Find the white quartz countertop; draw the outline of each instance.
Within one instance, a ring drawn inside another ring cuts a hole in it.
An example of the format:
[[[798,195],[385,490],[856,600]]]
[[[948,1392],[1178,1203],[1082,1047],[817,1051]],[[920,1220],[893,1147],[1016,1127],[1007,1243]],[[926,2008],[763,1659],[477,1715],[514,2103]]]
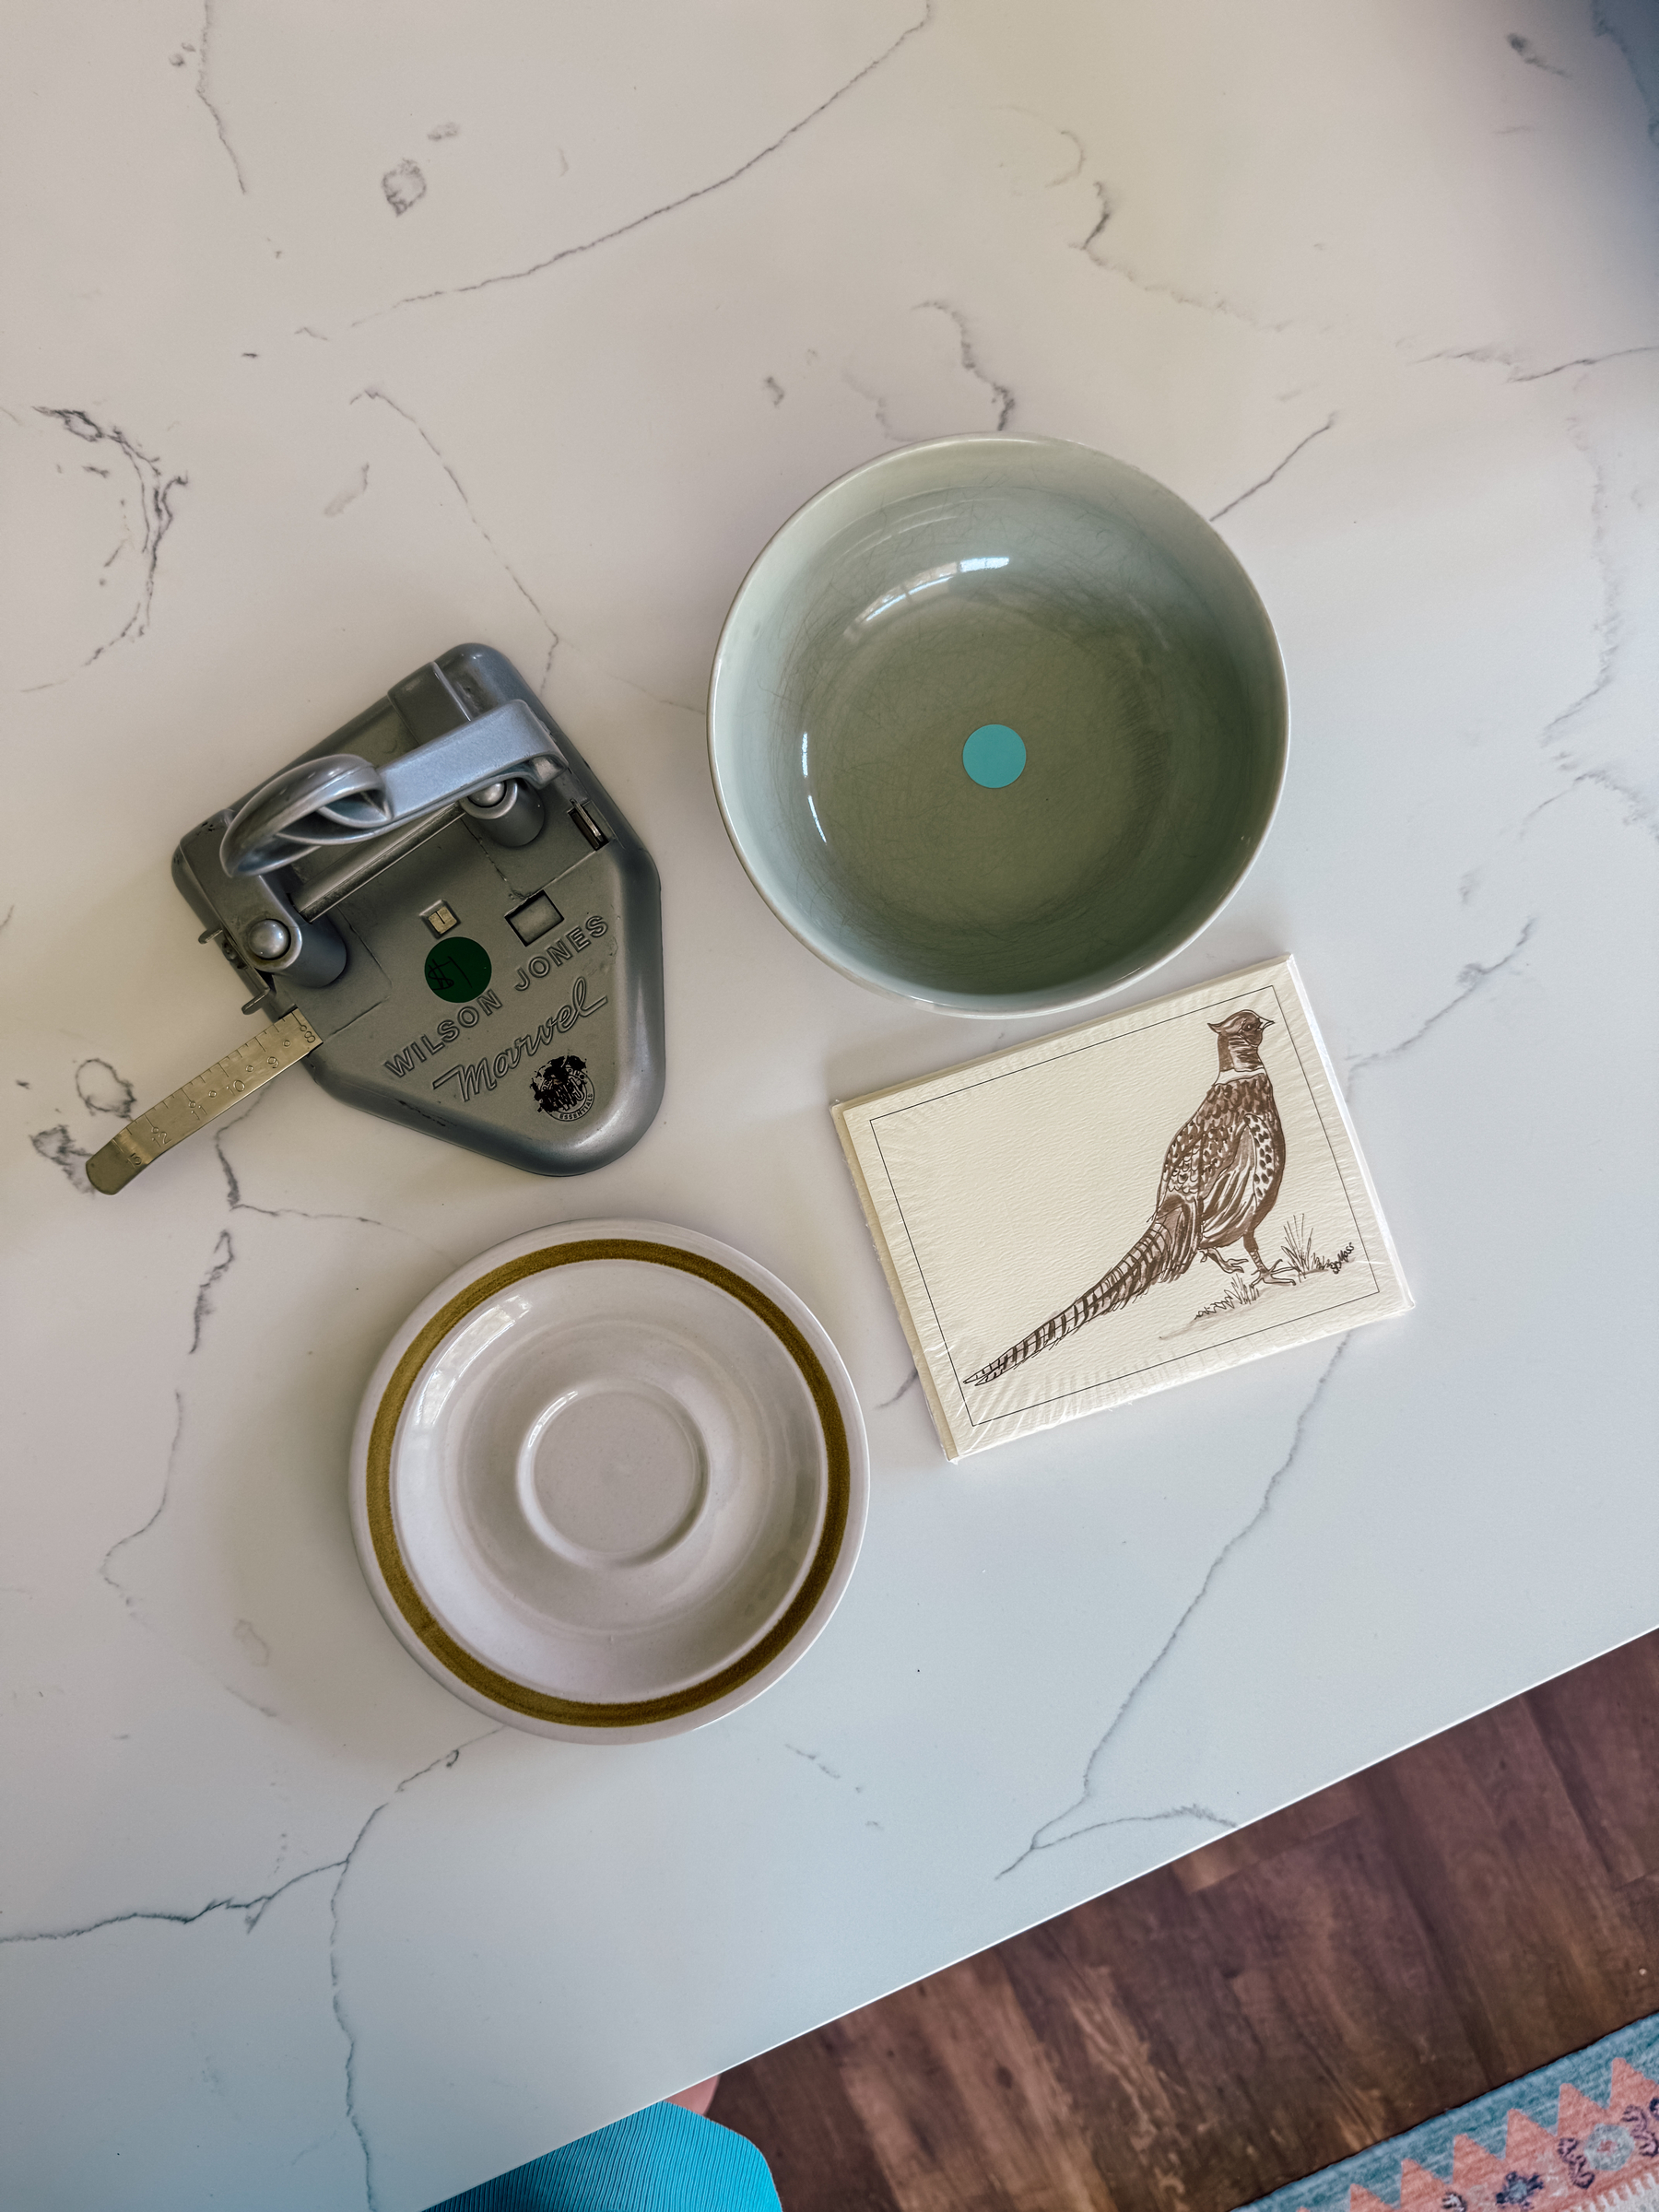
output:
[[[1129,5],[1127,0],[634,0],[596,6],[27,2],[9,15],[5,130],[4,558],[6,1419],[4,1938],[6,2200],[24,2212],[419,2208],[1073,1904],[1659,1622],[1654,1522],[1655,767],[1658,41],[1641,0]],[[1241,1370],[949,1468],[937,1450],[826,1106],[1016,1035],[878,1000],[815,962],[759,903],[724,839],[707,777],[701,701],[720,618],[756,549],[824,481],[899,441],[994,429],[1065,435],[1135,462],[1218,521],[1275,617],[1295,724],[1287,799],[1257,868],[1222,921],[1136,997],[1292,949],[1321,1016],[1418,1304],[1409,1319]],[[842,1349],[867,1412],[875,1489],[864,1557],[830,1629],[787,1679],[735,1715],[672,1742],[585,1749],[492,1728],[409,1661],[375,1612],[349,1545],[344,1473],[353,1410],[383,1341],[435,1282],[498,1240],[584,1214],[677,1220],[748,1251],[807,1300]],[[496,643],[529,676],[653,849],[665,884],[669,1076],[662,1116],[632,1154],[583,1182],[545,1182],[349,1112],[297,1073],[110,1202],[83,1187],[83,1155],[252,1028],[167,874],[177,836],[453,642]]]

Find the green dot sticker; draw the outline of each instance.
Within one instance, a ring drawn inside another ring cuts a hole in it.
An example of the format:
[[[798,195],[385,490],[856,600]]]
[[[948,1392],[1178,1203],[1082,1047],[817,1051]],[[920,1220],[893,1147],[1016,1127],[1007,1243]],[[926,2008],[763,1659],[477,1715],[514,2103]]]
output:
[[[1024,770],[1027,759],[1026,747],[1018,733],[1006,724],[992,724],[976,728],[965,742],[962,751],[963,767],[971,779],[982,787],[993,789],[1004,788],[1016,781]]]
[[[490,982],[492,965],[487,950],[474,940],[451,937],[433,947],[426,957],[424,973],[428,986],[436,994],[449,1003],[463,1003],[477,997]]]

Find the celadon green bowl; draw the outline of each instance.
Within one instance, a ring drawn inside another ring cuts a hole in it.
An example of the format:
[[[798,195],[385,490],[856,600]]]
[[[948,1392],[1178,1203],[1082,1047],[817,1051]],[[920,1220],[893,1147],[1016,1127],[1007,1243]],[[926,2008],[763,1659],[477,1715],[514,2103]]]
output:
[[[997,435],[948,438],[888,453],[833,483],[801,508],[765,547],[738,590],[714,654],[709,721],[712,775],[728,831],[749,877],[782,921],[823,959],[859,982],[949,1012],[1005,1016],[1064,1010],[1124,984],[1173,956],[1213,919],[1239,885],[1268,830],[1286,771],[1288,712],[1282,664],[1268,617],[1242,568],[1209,524],[1168,489],[1129,465],[1066,441]]]

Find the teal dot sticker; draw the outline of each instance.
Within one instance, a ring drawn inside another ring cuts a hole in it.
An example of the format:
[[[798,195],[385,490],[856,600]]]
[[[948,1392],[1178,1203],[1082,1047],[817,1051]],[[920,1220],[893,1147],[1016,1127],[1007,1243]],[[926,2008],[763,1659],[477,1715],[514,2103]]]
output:
[[[1006,724],[993,724],[978,727],[968,738],[962,749],[963,767],[971,780],[986,789],[1000,789],[1012,783],[1021,775],[1027,761],[1026,747],[1017,732]]]
[[[491,980],[492,965],[487,950],[474,940],[452,937],[432,947],[426,957],[424,974],[428,985],[434,994],[449,1003],[462,1003],[474,999],[485,990]]]

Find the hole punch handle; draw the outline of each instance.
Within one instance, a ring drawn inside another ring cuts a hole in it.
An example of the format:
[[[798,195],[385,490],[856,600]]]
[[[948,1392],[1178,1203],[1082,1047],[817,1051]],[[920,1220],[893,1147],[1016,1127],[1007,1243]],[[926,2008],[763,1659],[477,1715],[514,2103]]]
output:
[[[379,768],[356,755],[333,755],[297,763],[263,785],[235,814],[220,844],[220,862],[228,877],[257,877],[288,865],[318,847],[352,844],[511,781],[536,787],[550,782],[563,765],[546,730],[523,700],[512,700]]]

